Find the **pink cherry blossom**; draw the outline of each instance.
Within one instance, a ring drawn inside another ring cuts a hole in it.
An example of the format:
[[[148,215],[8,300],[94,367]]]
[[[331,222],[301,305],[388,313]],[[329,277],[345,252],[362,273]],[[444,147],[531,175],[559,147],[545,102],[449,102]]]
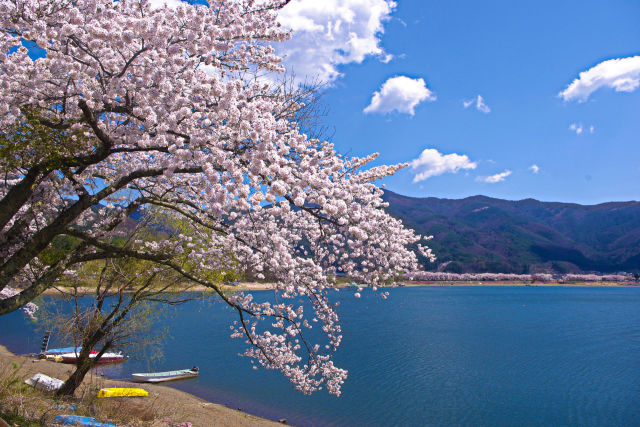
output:
[[[301,392],[310,393],[323,387],[338,395],[348,372],[333,364],[333,354],[343,339],[335,304],[327,297],[338,271],[366,286],[392,285],[405,274],[418,269],[417,255],[407,248],[412,245],[426,258],[434,258],[429,248],[419,243],[422,238],[386,213],[381,190],[374,183],[407,165],[366,167],[377,155],[355,158],[341,156],[330,142],[309,139],[299,128],[294,115],[303,107],[300,97],[263,78],[264,73],[284,72],[273,46],[290,36],[277,23],[277,13],[287,0],[213,0],[206,6],[182,3],[176,7],[153,8],[149,0],[0,0],[0,130],[3,135],[20,135],[16,127],[35,122],[51,136],[40,142],[35,132],[11,146],[11,155],[0,156],[0,289],[8,296],[0,301],[0,315],[26,304],[86,260],[123,256],[138,258],[172,269],[189,281],[211,287],[236,315],[230,334],[247,342],[246,354],[265,368],[280,370]],[[151,209],[190,223],[190,232],[167,240],[123,239],[127,217],[138,209]],[[226,294],[211,277],[214,272],[243,269],[274,280],[275,302],[257,303],[249,293]],[[45,262],[38,257],[58,236],[70,236],[82,243],[54,262]],[[318,343],[308,342],[306,333],[316,321],[325,337]],[[33,59],[22,43],[36,43],[47,55]],[[20,290],[17,294],[6,293],[9,285]],[[312,313],[306,314],[301,298]]]
[[[493,282],[497,281],[538,282],[542,282],[546,283],[555,281],[560,282],[590,282],[603,281],[622,282],[631,280],[630,276],[619,274],[600,275],[596,274],[573,274],[555,275],[548,273],[520,274],[504,273],[462,273],[462,274],[443,272],[417,271],[406,276],[413,280],[418,281],[446,281],[450,282],[459,281],[478,281]]]

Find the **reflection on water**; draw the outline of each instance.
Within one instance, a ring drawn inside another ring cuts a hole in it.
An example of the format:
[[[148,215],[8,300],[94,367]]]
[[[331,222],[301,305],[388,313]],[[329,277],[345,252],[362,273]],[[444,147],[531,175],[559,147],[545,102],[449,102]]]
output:
[[[161,322],[170,334],[163,345],[164,358],[152,362],[141,354],[122,364],[102,368],[108,376],[125,379],[133,372],[200,367],[200,377],[175,383],[172,386],[214,401],[273,419],[285,418],[294,425],[621,425],[640,425],[640,288],[437,287],[392,289],[390,300],[383,301],[366,292],[359,301],[349,292],[338,293],[344,340],[336,358],[337,365],[350,370],[341,398],[320,394],[304,396],[293,390],[287,381],[274,371],[252,370],[248,360],[237,356],[244,349],[242,341],[230,339],[228,326],[234,315],[221,304],[199,301],[168,309]],[[19,312],[0,317],[0,342],[16,352],[36,352],[41,338],[34,331],[34,327]],[[258,293],[257,299],[270,297],[268,292]]]

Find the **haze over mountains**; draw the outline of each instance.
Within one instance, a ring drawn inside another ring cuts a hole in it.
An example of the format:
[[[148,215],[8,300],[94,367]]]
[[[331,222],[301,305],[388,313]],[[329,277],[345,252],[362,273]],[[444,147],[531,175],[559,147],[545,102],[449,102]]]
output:
[[[434,236],[429,245],[434,251],[438,259],[432,264],[425,261],[426,269],[456,272],[493,272],[516,273],[549,272],[595,272],[640,271],[640,202],[614,202],[588,206],[567,203],[543,202],[532,199],[512,201],[476,196],[458,200],[431,198],[416,198],[403,196],[387,190],[384,196],[385,201],[389,202],[388,212],[421,234]]]

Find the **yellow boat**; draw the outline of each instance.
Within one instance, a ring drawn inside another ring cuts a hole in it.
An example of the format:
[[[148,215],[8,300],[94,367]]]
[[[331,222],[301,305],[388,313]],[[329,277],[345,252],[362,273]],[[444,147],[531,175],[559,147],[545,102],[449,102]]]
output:
[[[45,357],[46,360],[53,361],[61,363],[63,361],[63,357],[61,355],[57,354],[46,354]]]
[[[148,396],[148,392],[146,390],[138,388],[104,388],[100,389],[97,396],[100,397],[144,397]]]

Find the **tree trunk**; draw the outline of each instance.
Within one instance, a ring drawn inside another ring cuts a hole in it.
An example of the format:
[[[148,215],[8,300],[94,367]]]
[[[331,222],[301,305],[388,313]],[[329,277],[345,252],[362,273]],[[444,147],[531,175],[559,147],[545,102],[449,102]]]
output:
[[[85,376],[93,366],[95,364],[87,356],[87,360],[78,360],[76,367],[76,369],[70,377],[66,380],[64,384],[56,393],[57,396],[73,396],[77,388],[82,382]]]
[[[105,353],[110,346],[110,343],[104,346],[92,360],[89,356],[94,347],[104,334],[98,333],[99,334],[92,339],[82,343],[82,349],[76,361],[76,369],[70,377],[66,380],[64,384],[56,393],[57,396],[73,396],[77,387],[79,387],[86,375],[95,364],[98,359]]]

